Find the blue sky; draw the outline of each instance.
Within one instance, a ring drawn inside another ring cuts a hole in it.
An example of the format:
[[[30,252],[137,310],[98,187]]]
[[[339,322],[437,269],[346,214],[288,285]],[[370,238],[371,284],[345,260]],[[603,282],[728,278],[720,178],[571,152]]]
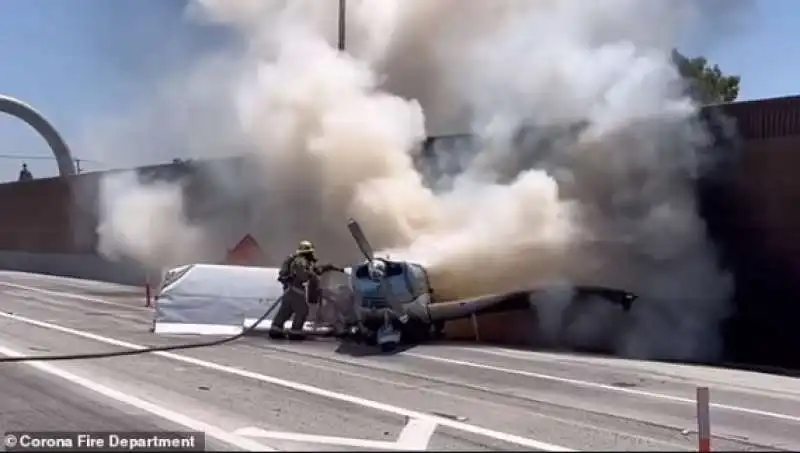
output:
[[[67,1],[1,0],[0,8],[0,58],[4,63],[0,72],[0,91],[28,102],[42,112],[61,130],[68,142],[75,142],[86,118],[109,115],[129,100],[141,96],[158,77],[213,44],[213,37],[190,28],[180,18],[183,0],[73,0]],[[746,22],[736,33],[712,44],[698,43],[685,49],[687,54],[702,53],[727,72],[742,75],[741,100],[800,94],[800,29],[796,26],[800,13],[800,0],[755,0],[755,9],[748,14]],[[0,157],[0,182],[15,179],[23,159],[37,178],[57,175],[57,168],[49,150],[37,135],[16,119],[0,115],[1,156],[41,156],[45,159]],[[81,166],[88,170],[103,168],[102,163],[84,162]],[[81,157],[81,149],[72,149],[75,156]]]

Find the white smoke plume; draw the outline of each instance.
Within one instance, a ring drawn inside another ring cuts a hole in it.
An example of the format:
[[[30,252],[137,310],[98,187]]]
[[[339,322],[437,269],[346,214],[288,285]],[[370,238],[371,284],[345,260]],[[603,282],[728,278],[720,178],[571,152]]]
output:
[[[187,223],[184,209],[181,186],[169,183],[157,182],[144,184],[139,182],[135,173],[127,171],[107,175],[101,182],[100,216],[103,220],[98,227],[99,242],[98,247],[100,253],[109,258],[125,257],[147,265],[156,263],[168,266],[176,266],[197,259],[196,250],[203,250],[205,243],[202,230]]]
[[[257,168],[250,178],[223,182],[228,193],[258,193],[247,200],[260,211],[247,224],[266,248],[286,254],[297,239],[311,238],[332,258],[354,257],[344,226],[349,215],[359,219],[373,243],[396,257],[427,262],[439,296],[458,297],[538,284],[596,284],[625,288],[643,296],[624,327],[614,312],[591,313],[590,325],[606,321],[618,327],[612,347],[620,354],[641,357],[709,359],[719,354],[718,322],[728,314],[729,279],[719,268],[696,210],[692,180],[706,163],[702,151],[709,139],[694,118],[698,107],[688,98],[668,56],[679,38],[709,24],[695,2],[618,0],[570,1],[349,0],[347,53],[336,50],[337,1],[199,0],[192,2],[189,15],[235,29],[247,46],[230,57],[237,72],[223,71],[203,88],[214,94],[214,111],[230,108],[238,122],[235,143],[246,145]],[[104,198],[117,208],[107,212],[101,236],[119,250],[148,264],[165,260],[162,250],[173,250],[170,260],[196,258],[185,252],[204,249],[192,241],[202,235],[176,217],[155,229],[115,217],[140,198],[123,199],[107,191]],[[480,153],[473,159],[463,159],[464,171],[449,180],[447,191],[433,191],[415,164],[425,135],[468,131],[479,137]],[[597,342],[602,334],[580,327],[585,319],[573,325],[575,341]],[[532,126],[531,141],[524,147],[512,142],[520,126]],[[549,313],[561,298],[536,303]],[[179,202],[167,191],[169,203],[153,202],[154,209]],[[203,134],[213,136],[213,123],[203,123]],[[553,134],[576,125],[583,127],[557,137]],[[183,234],[171,249],[160,246]],[[220,102],[220,93],[233,93]]]

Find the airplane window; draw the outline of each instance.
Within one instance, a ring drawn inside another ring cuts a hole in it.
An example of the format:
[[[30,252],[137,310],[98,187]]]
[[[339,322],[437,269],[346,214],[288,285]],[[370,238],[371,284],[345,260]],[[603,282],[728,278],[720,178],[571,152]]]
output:
[[[355,282],[356,288],[355,288],[362,296],[366,296],[368,297],[374,294],[377,294],[378,288],[378,283],[372,280],[365,275],[358,276]]]
[[[402,301],[409,301],[413,299],[415,295],[406,278],[403,265],[396,263],[387,263],[387,276],[389,280],[389,286],[396,297]],[[356,280],[355,284],[358,292],[367,297],[378,297],[379,291],[379,285],[369,277],[368,270],[366,265],[362,265],[355,271]]]
[[[427,277],[424,269],[420,265],[409,263],[408,267],[409,269],[409,275],[408,275],[412,291],[414,297],[418,297],[421,295],[429,292]]]
[[[400,264],[387,262],[386,272],[388,277],[392,277],[396,276],[401,275],[404,273],[404,266]]]
[[[388,262],[385,261],[386,265],[386,276],[391,277],[395,276],[402,275],[404,271],[404,266],[398,263]],[[359,279],[365,278],[369,278],[368,269],[368,264],[363,264],[358,267],[354,275]]]
[[[369,270],[368,265],[365,264],[358,267],[355,273],[356,278],[361,279],[370,279],[369,274]]]
[[[389,283],[393,294],[401,301],[405,302],[413,299],[414,295],[409,287],[405,278],[401,275],[397,275],[390,278]],[[356,287],[358,292],[364,297],[371,298],[380,296],[379,283],[367,278],[360,278],[356,280]]]
[[[391,287],[393,293],[400,301],[405,302],[411,301],[414,297],[413,288],[409,286],[408,282],[404,274],[398,274],[397,275],[390,277],[390,281]]]

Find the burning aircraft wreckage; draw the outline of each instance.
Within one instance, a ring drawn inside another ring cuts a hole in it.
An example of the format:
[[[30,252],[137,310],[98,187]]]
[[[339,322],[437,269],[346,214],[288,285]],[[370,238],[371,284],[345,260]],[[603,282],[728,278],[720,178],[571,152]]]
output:
[[[471,318],[476,329],[475,318],[481,315],[534,309],[530,301],[539,293],[545,293],[552,288],[533,288],[455,300],[440,300],[431,286],[425,266],[419,263],[378,258],[357,221],[351,219],[347,226],[365,258],[362,262],[341,271],[327,270],[319,278],[317,313],[303,328],[305,336],[334,339],[342,342],[366,344],[389,353],[402,344],[409,345],[441,339],[447,323]],[[189,264],[167,271],[157,297],[152,331],[157,334],[220,335],[240,336],[269,330],[282,295],[282,286],[277,280],[279,269],[228,265]],[[566,329],[584,305],[602,300],[627,313],[638,296],[623,290],[591,286],[573,287],[571,302],[562,317],[562,329]],[[291,320],[282,327],[290,329]]]

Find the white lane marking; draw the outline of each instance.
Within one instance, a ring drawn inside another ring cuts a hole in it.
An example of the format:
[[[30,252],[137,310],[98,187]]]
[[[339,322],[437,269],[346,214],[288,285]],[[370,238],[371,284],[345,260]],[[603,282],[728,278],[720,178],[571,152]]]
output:
[[[395,442],[371,440],[365,439],[327,436],[287,432],[269,431],[256,427],[247,427],[236,430],[234,434],[241,436],[256,437],[307,443],[315,443],[380,450],[391,450],[402,451],[407,450]]]
[[[461,366],[481,369],[557,382],[568,384],[581,387],[597,389],[658,399],[677,403],[696,404],[694,399],[621,387],[617,387],[605,384],[579,380],[532,372],[495,366],[491,365],[434,356],[410,352],[402,352],[403,355],[422,359]],[[780,419],[795,422],[800,422],[800,417],[779,413],[741,407],[715,403],[709,405],[714,408]]]
[[[121,311],[117,310],[112,307],[96,306],[98,307],[77,305],[71,301],[61,297],[29,292],[22,290],[9,290],[6,294],[15,297],[23,298],[27,301],[33,301],[43,304],[37,307],[49,310],[71,312],[75,312],[77,308],[82,308],[91,309],[91,313],[80,313],[83,315],[98,314],[107,315],[118,321],[125,321],[130,322],[138,326],[141,322],[146,321],[146,318],[142,318],[142,315],[153,315],[138,311]],[[5,310],[9,312],[14,310]]]
[[[89,296],[49,290],[13,283],[6,282],[0,282],[0,285],[44,294],[95,303],[122,307],[140,311],[152,311],[152,308],[141,307],[123,303],[115,302]]]
[[[232,325],[208,324],[197,324],[162,322],[156,321],[154,333],[158,334],[173,335],[235,335],[240,333],[244,330],[252,327],[258,319],[249,319],[245,318],[242,326]],[[265,319],[254,329],[257,331],[267,331],[271,326],[271,320]],[[303,327],[303,330],[312,333],[321,331],[322,329],[315,327],[312,322],[306,322]],[[293,321],[289,320],[284,324],[284,328],[290,328]]]
[[[450,393],[429,388],[420,388],[412,384],[404,383],[390,379],[369,376],[362,373],[350,372],[338,367],[313,363],[307,360],[299,361],[279,356],[270,356],[270,360],[275,360],[302,366],[315,368],[329,372],[396,386],[400,388],[417,389],[423,392],[439,395],[452,399],[457,399],[471,403],[479,403],[485,405],[492,405],[502,410],[507,409],[502,404],[476,397],[469,397]],[[605,428],[549,414],[530,412],[528,422],[535,423],[532,418],[536,417],[548,419],[593,431],[617,435],[621,433],[611,428]],[[304,356],[329,361],[341,365],[347,365],[359,367],[367,366],[369,369],[387,372],[392,370],[381,369],[361,363],[357,361],[341,359],[333,359],[310,353],[300,353]],[[669,442],[641,435],[636,435],[637,439],[644,440],[651,443],[664,445],[669,449],[675,449],[674,444]],[[493,394],[497,390],[474,384],[467,384],[467,388]],[[428,376],[439,382],[449,385],[464,385],[439,376]],[[268,349],[280,352],[297,353],[290,348],[276,347],[272,346]],[[416,379],[427,378],[421,375],[411,373],[407,375]]]
[[[410,419],[399,435],[396,442],[403,450],[424,451],[426,450],[437,428],[438,424],[430,420],[416,419]]]
[[[496,347],[488,348],[458,346],[450,349],[456,351],[466,351],[526,361],[557,363],[563,364],[568,362],[592,369],[597,365],[613,371],[625,367],[631,372],[640,372],[681,381],[682,384],[694,382],[720,385],[735,391],[742,391],[771,398],[794,399],[800,397],[800,389],[797,378],[784,376],[766,376],[759,370],[752,371],[724,368],[711,368],[686,364],[667,363],[607,357],[572,356],[565,354],[552,354],[535,351],[512,350]],[[759,380],[767,380],[759,386],[750,384],[753,375],[757,375]]]
[[[332,391],[306,384],[286,380],[238,368],[183,355],[161,351],[149,352],[151,354],[205,368],[220,372],[231,374],[306,393],[402,416],[412,418],[429,420],[450,428],[538,450],[549,451],[577,451],[563,446],[542,442],[532,439],[448,419],[444,417],[432,415],[338,392]],[[61,332],[128,349],[139,350],[147,349],[143,346],[66,327],[13,314],[0,312],[0,317],[11,319],[44,328]]]
[[[657,378],[675,380],[677,385],[716,385],[722,389],[787,401],[800,400],[800,386],[796,377],[765,375],[759,370],[748,371],[728,368],[724,365],[720,368],[697,366],[689,364],[668,363],[606,357],[571,356],[566,354],[558,355],[534,351],[510,350],[496,347],[488,348],[458,346],[449,350],[462,352],[467,351],[531,362],[544,362],[561,364],[568,363],[584,367],[590,371],[599,366],[609,370],[619,371],[624,370],[631,373],[645,373]],[[758,386],[753,384],[754,376],[761,382]]]
[[[278,451],[261,443],[232,434],[223,429],[189,417],[182,414],[122,392],[97,383],[44,362],[21,362],[40,371],[62,379],[121,403],[131,406],[187,428],[194,431],[202,431],[206,434],[218,440],[247,451]],[[24,354],[0,345],[0,354],[10,357],[20,357]]]
[[[228,336],[239,335],[244,329],[240,326],[232,325],[210,324],[192,324],[156,322],[154,333],[158,335],[206,335],[213,336],[217,335]]]
[[[556,353],[537,351],[531,351],[510,349],[494,346],[490,348],[474,346],[476,347],[460,346],[447,346],[453,349],[458,349],[485,354],[526,360],[541,360],[551,362],[558,362],[562,363],[566,361],[573,362],[588,366],[595,364],[615,366],[632,362],[640,363],[640,361],[631,360],[614,357],[602,357],[580,356],[569,355],[568,353]]]

